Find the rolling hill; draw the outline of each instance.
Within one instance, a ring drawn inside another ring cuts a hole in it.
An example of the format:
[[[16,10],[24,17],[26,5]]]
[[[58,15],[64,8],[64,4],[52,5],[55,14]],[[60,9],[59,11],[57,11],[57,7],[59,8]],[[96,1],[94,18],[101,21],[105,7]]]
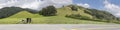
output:
[[[6,18],[0,19],[0,24],[16,24],[18,22],[23,19],[25,20],[26,18],[32,18],[32,23],[31,24],[106,24],[107,20],[110,19],[110,18],[107,17],[110,17],[114,19],[111,19],[111,20],[113,20],[114,22],[116,22],[116,20],[118,18],[114,17],[113,15],[107,12],[104,11],[99,11],[99,10],[92,10],[92,9],[85,8],[80,6],[76,6],[76,5],[63,6],[65,7],[57,8],[57,15],[56,16],[48,16],[47,18],[46,16],[42,16],[42,15],[40,15],[37,13],[34,14],[32,12],[28,11],[26,9],[24,9],[21,11],[18,12],[18,13],[15,13],[13,15],[11,15]],[[75,8],[77,8],[77,11],[74,11],[71,9],[72,6],[75,6]],[[98,13],[101,18],[98,17]],[[102,22],[101,20],[103,20]],[[95,12],[97,12],[95,13]],[[105,14],[103,15],[103,14]],[[66,16],[68,16],[66,17]],[[98,19],[96,20],[96,19]],[[117,22],[117,23],[119,23]],[[94,16],[93,16],[94,15]],[[108,19],[107,18],[108,18]]]
[[[54,16],[46,17],[36,14],[32,14],[26,11],[22,11],[14,15],[4,19],[0,19],[0,24],[15,24],[22,20],[24,20],[28,17],[31,17],[32,19],[32,23],[30,24],[107,24],[104,22],[99,22],[93,21],[81,20],[77,19],[67,18],[63,16]]]

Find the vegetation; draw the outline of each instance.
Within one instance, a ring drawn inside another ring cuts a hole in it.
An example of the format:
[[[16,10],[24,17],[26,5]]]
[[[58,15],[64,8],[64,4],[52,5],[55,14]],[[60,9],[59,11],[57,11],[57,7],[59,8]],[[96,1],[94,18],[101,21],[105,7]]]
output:
[[[71,9],[74,11],[78,11],[78,9],[75,5],[71,5]]]
[[[86,13],[87,13],[93,16],[94,20],[95,18],[98,19],[103,20],[107,20],[109,22],[114,20],[118,20],[116,19],[118,18],[113,15],[107,12],[103,11],[99,11],[95,9],[88,9],[84,10],[85,12]]]
[[[66,15],[66,17],[71,18],[79,19],[86,20],[91,20],[91,18],[84,16],[82,16],[78,14],[73,14],[71,15]]]
[[[68,11],[72,11],[71,14],[67,15],[66,16],[66,17],[71,18],[79,19],[86,20],[91,20],[92,18],[92,16],[86,13],[84,13],[84,8],[79,6],[74,5],[70,5],[67,7],[69,7],[72,9]],[[72,7],[76,8],[77,11],[73,11],[73,8],[70,7]]]
[[[40,15],[47,16],[51,16],[56,15],[57,12],[55,7],[53,6],[49,6],[47,7],[42,9],[39,13]]]
[[[33,14],[26,11],[22,11],[18,13],[9,17],[4,19],[0,19],[0,24],[15,24],[21,21],[22,20],[24,20],[29,17],[30,18],[32,18],[32,23],[30,24],[108,24],[104,22],[101,22],[91,21],[83,20],[75,19],[63,17],[64,16],[51,16],[45,17],[41,15],[37,14]]]
[[[81,8],[77,10],[79,11],[75,11],[80,13],[75,13],[73,12],[72,14],[68,15],[66,15],[66,17],[71,18],[77,19],[86,20],[96,21],[100,21],[104,22],[102,21],[107,22],[114,22],[118,21],[119,22],[120,21],[119,18],[116,17],[110,13],[105,11],[101,11],[96,9],[92,9],[84,8],[79,6],[79,7],[76,8]],[[88,15],[81,15],[84,13],[85,14],[90,14]],[[80,10],[83,11],[85,12],[79,12]],[[73,5],[72,4],[72,6],[73,6]],[[91,18],[91,16],[92,16],[92,17]]]
[[[118,20],[120,20],[120,19],[114,16],[108,12],[104,11],[101,11],[96,9],[92,9],[84,8],[80,6],[72,5],[68,5],[70,6],[65,6],[61,8],[56,8],[53,6],[49,6],[45,8],[44,7],[41,11],[37,12],[39,11],[35,11],[30,9],[24,9],[17,7],[7,7],[0,9],[0,17],[5,19],[0,19],[0,24],[15,24],[19,22],[21,21],[19,20],[23,20],[27,18],[32,18],[32,23],[30,24],[106,24],[106,22],[116,23],[120,23]],[[57,16],[52,16],[55,15]]]
[[[5,18],[15,14],[23,10],[22,8],[16,7],[6,7],[1,9],[0,10],[0,19],[3,18]]]

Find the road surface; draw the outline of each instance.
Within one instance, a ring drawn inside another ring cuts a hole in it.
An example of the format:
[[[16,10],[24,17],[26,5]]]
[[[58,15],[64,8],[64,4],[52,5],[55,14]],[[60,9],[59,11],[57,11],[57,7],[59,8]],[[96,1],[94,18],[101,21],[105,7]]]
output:
[[[1,24],[0,26],[0,30],[120,30],[120,25],[116,24],[101,24],[103,25],[99,24]]]

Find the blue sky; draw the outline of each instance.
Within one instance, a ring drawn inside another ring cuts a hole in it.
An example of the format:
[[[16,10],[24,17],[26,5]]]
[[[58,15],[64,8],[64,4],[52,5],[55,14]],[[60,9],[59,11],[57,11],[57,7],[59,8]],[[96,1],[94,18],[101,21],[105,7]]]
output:
[[[90,8],[100,9],[104,9],[103,6],[104,8],[104,3],[103,5],[104,0],[73,0],[73,3],[77,4],[84,3],[82,4],[86,3],[90,5]],[[116,5],[120,6],[120,2],[119,4],[120,0],[108,0],[108,2],[109,2]]]
[[[114,16],[119,17],[120,17],[120,0],[72,0],[73,4],[77,4],[78,6],[80,3],[80,7],[81,6],[89,8],[92,8],[102,10],[112,13]],[[85,5],[86,4],[88,5]]]

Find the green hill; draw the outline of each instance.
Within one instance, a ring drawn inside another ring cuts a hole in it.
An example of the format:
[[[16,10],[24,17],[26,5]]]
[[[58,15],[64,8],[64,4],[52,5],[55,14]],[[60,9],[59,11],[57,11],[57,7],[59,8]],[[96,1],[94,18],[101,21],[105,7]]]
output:
[[[74,11],[71,8],[72,5],[69,5],[69,6],[65,6],[61,8],[57,8],[57,15],[56,16],[43,16],[38,14],[38,13],[36,13],[34,14],[27,11],[21,11],[17,13],[8,17],[3,19],[0,19],[0,24],[15,24],[18,23],[19,21],[24,19],[25,20],[26,18],[32,18],[32,23],[31,24],[106,24],[106,17],[111,16],[112,18],[115,18],[115,19],[113,19],[114,20],[117,18],[113,16],[110,13],[107,13],[103,11],[95,10],[100,13],[101,16],[103,16],[104,18],[101,17],[101,19],[99,17],[97,17],[97,14],[94,14],[95,11],[94,10],[93,11],[86,8],[84,8],[79,6],[76,6],[77,9],[77,11]],[[105,21],[100,21],[100,20],[105,20]],[[96,20],[96,19],[99,19],[99,20]],[[93,16],[93,14],[95,15]],[[67,18],[66,16],[68,16]],[[93,13],[93,14],[90,14]],[[102,15],[101,14],[102,13]],[[105,14],[103,15],[103,14]],[[105,17],[104,16],[105,15]],[[107,15],[109,15],[107,16]],[[25,10],[25,9],[24,9]],[[94,11],[94,12],[93,12]],[[104,19],[105,18],[105,19]],[[109,18],[108,19],[109,19]],[[116,22],[116,21],[115,21]]]
[[[92,18],[92,16],[91,15],[84,12],[85,9],[83,8],[78,7],[80,6],[75,7],[79,9],[77,11],[73,11],[70,6],[73,6],[71,5],[68,6],[60,8],[59,7],[57,11],[59,12],[57,14],[60,16],[73,15],[78,15],[79,13],[80,16],[89,17],[87,18]]]
[[[26,11],[22,11],[22,12],[17,13],[9,17],[10,18],[35,18],[42,17],[38,14],[33,14]]]
[[[93,21],[81,20],[77,19],[67,18],[63,16],[53,16],[47,17],[41,16],[37,14],[32,14],[26,11],[21,11],[23,12],[20,12],[14,15],[4,19],[0,19],[0,24],[15,24],[19,22],[21,20],[26,18],[27,17],[31,17],[32,19],[32,24],[105,24],[105,22],[99,22]]]

